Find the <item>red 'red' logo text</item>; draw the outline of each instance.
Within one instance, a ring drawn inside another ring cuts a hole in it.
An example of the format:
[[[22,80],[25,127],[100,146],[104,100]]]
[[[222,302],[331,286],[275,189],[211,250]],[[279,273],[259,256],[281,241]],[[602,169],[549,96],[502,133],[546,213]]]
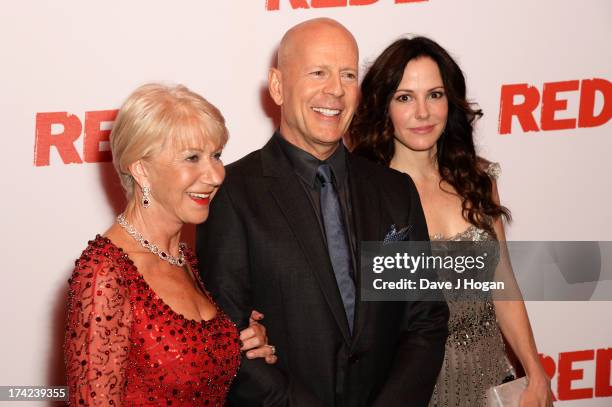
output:
[[[595,78],[591,79],[544,83],[541,94],[537,87],[526,84],[514,84],[501,86],[501,94],[499,124],[499,133],[504,135],[512,132],[512,119],[516,117],[524,132],[558,130],[603,126],[612,118],[612,83],[605,79]],[[555,119],[555,113],[567,110],[568,100],[560,97],[559,92],[575,92],[579,90],[579,110],[574,118]],[[599,113],[595,112],[595,105],[597,93],[601,93],[603,97],[603,107]],[[534,115],[534,111],[541,104],[539,126]],[[516,103],[516,98],[523,98],[521,102]]]
[[[612,348],[595,349],[559,353],[557,360],[550,356],[546,355],[540,354],[540,360],[548,376],[552,379],[556,376],[557,382],[556,394],[553,394],[555,400],[570,400],[587,399],[607,397],[612,397],[612,384],[611,379],[612,357]],[[580,362],[590,364],[594,364],[594,381],[592,377],[585,377],[585,369],[575,366]],[[595,385],[592,387],[579,387],[572,382],[583,380],[585,379]]]
[[[56,112],[36,113],[36,127],[34,161],[34,166],[48,166],[50,162],[50,154],[52,146],[57,150],[64,164],[81,163],[91,163],[113,161],[110,150],[101,148],[103,143],[108,143],[110,130],[102,129],[102,123],[110,123],[115,120],[118,110],[89,111],[85,113],[84,128],[80,119],[75,115],[65,112]],[[82,158],[74,144],[80,136],[84,133]],[[54,126],[63,128],[61,132],[53,133]]]
[[[309,0],[285,0],[285,4],[288,2],[292,9],[326,8],[337,7],[355,6],[372,5],[380,0]],[[272,11],[279,10],[280,6],[281,0],[266,0],[266,11]],[[427,0],[394,0],[395,4],[422,2],[429,1]]]

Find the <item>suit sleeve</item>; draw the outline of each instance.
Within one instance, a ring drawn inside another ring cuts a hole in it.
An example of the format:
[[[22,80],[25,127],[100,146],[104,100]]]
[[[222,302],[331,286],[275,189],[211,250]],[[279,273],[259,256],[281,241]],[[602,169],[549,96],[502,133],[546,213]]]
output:
[[[252,271],[249,262],[249,245],[245,223],[238,214],[226,187],[221,187],[212,203],[208,220],[196,229],[196,248],[203,281],[219,305],[241,329],[248,327],[250,314],[254,306],[252,298],[250,280]],[[275,366],[266,364],[262,358],[251,360],[243,357],[240,370],[230,390],[229,399],[230,405],[243,407],[258,406],[274,407],[279,406],[318,406],[319,404],[300,383],[293,382],[285,373]]]
[[[448,333],[448,308],[442,296],[438,302],[427,301],[406,303],[402,333],[393,367],[385,384],[374,405],[375,407],[406,406],[406,400],[410,401],[410,406],[427,406],[431,397],[435,383],[441,367],[444,355],[445,344]],[[428,231],[418,193],[414,184],[410,178],[406,177],[410,190],[409,224],[413,226],[410,239],[414,241],[429,241]]]

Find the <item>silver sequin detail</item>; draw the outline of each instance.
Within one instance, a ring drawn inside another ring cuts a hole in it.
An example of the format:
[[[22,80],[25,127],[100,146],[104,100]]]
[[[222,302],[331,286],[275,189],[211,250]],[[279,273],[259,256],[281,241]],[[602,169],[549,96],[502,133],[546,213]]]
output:
[[[485,170],[486,173],[492,178],[496,180],[498,179],[501,174],[501,167],[499,163],[495,162],[491,162]]]
[[[470,301],[447,298],[450,313],[449,324],[449,336],[446,343],[444,360],[429,406],[477,407],[486,405],[485,391],[489,388],[500,383],[508,375],[511,368],[506,356],[504,343],[495,317],[495,307],[491,299]],[[483,242],[495,240],[488,232],[473,225],[462,232],[450,237],[444,237],[440,235],[432,236],[432,240],[442,240]],[[496,257],[491,264],[495,265],[498,261]]]

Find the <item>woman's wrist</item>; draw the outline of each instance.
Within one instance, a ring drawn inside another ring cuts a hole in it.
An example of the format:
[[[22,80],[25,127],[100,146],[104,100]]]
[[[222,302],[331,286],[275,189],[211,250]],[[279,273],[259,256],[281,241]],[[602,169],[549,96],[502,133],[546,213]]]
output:
[[[525,372],[528,378],[530,383],[549,383],[550,381],[544,370],[538,362],[537,365],[532,366],[530,369],[525,368]]]
[[[519,355],[518,361],[523,368],[526,375],[530,378],[547,378],[546,374],[540,362],[539,358],[536,353],[529,352],[529,355]]]

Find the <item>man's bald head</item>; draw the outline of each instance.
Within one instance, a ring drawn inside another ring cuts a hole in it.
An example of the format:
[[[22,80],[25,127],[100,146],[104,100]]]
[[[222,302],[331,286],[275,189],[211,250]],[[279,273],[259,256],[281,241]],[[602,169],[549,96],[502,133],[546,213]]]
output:
[[[348,29],[335,20],[328,18],[316,18],[299,23],[287,31],[281,40],[278,51],[277,58],[277,68],[282,71],[286,67],[289,60],[298,52],[317,36],[326,36],[335,37],[337,41],[345,40],[348,46],[353,46],[358,56],[358,49],[356,41],[354,37]]]
[[[270,69],[268,78],[270,94],[277,105],[281,107],[280,133],[286,140],[321,160],[326,160],[340,144],[340,140],[348,127],[358,103],[358,48],[353,35],[341,24],[331,19],[321,18],[304,22],[293,27],[284,36],[279,47],[277,67]]]

